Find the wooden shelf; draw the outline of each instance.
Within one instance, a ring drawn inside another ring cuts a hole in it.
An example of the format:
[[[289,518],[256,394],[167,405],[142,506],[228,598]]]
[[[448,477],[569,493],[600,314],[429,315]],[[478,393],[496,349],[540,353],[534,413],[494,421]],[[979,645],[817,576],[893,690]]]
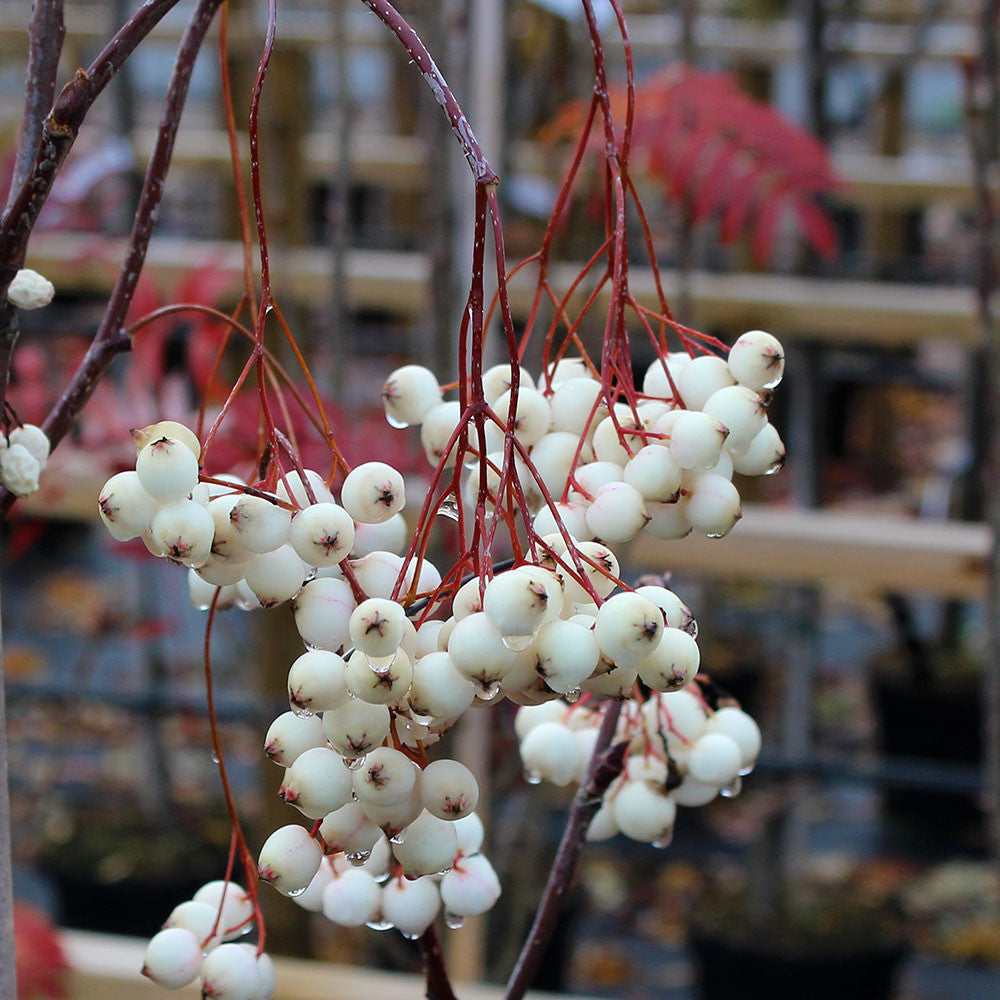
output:
[[[759,327],[771,330],[782,339],[812,339],[835,343],[896,348],[939,339],[970,347],[978,337],[972,292],[967,288],[895,283],[831,280],[782,275],[696,272],[692,279],[692,306],[696,326],[733,332]],[[419,252],[350,250],[347,263],[348,295],[352,308],[378,310],[403,317],[420,316],[428,306],[429,260]],[[116,275],[125,241],[86,234],[39,233],[31,241],[27,264],[45,274],[62,292],[106,292]],[[167,289],[193,268],[216,268],[229,276],[234,294],[241,285],[242,254],[238,243],[157,237],[151,242],[147,272]],[[271,259],[275,296],[315,305],[327,303],[330,293],[330,255],[324,248],[275,249]],[[640,301],[651,306],[657,304],[651,271],[633,267],[630,286]],[[519,315],[527,310],[534,285],[532,275],[524,274],[510,283],[512,306]],[[567,288],[579,265],[561,264],[551,270],[553,286]],[[668,300],[677,296],[677,278],[673,272],[664,271],[663,281]]]
[[[991,536],[986,525],[954,522],[935,522],[863,512],[816,511],[746,505],[743,518],[723,541],[692,534],[680,541],[662,541],[644,538],[628,552],[629,567],[649,572],[677,571],[723,580],[808,583],[824,585],[848,583],[863,590],[934,594],[941,597],[974,599],[984,596]]]
[[[153,1000],[164,995],[162,990],[140,975],[146,941],[77,931],[64,931],[60,938],[71,968],[69,994],[70,1000]],[[415,975],[381,972],[365,968],[278,957],[275,961],[276,979],[275,1000],[327,1000],[344,997],[363,997],[367,1000],[416,1000],[424,994],[423,980]],[[504,990],[499,987],[462,983],[460,993],[464,1000],[501,1000]],[[175,991],[172,995],[182,998],[199,997],[197,984]],[[527,995],[535,1000],[559,1000],[559,994],[533,992]]]

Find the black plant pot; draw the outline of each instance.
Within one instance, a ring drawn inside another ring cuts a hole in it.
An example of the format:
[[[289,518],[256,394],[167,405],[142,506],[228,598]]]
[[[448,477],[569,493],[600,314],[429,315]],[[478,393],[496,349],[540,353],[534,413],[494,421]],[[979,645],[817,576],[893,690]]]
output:
[[[816,953],[782,953],[763,940],[757,944],[739,943],[699,930],[690,937],[689,944],[695,958],[699,1000],[849,1000],[891,1000],[895,991],[895,982],[904,951],[900,945],[874,946],[870,949]]]

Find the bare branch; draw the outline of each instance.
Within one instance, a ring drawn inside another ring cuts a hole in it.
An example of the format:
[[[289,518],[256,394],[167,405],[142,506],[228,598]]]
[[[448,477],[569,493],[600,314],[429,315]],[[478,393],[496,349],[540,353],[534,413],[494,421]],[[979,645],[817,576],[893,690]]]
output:
[[[440,943],[435,929],[432,923],[419,938],[419,942],[425,970],[426,982],[425,997],[429,1000],[456,1000],[446,969]]]
[[[528,937],[524,944],[507,985],[505,1000],[521,1000],[530,986],[557,924],[565,894],[572,882],[590,822],[600,807],[604,792],[622,771],[628,746],[626,740],[612,745],[622,705],[618,703],[608,706],[600,728],[588,768],[587,778],[577,791],[543,895]]]
[[[65,34],[64,17],[64,0],[36,0],[29,28],[29,47],[24,114],[22,121],[13,176],[8,194],[8,206],[25,181],[39,145],[44,121],[54,99],[58,68]]]

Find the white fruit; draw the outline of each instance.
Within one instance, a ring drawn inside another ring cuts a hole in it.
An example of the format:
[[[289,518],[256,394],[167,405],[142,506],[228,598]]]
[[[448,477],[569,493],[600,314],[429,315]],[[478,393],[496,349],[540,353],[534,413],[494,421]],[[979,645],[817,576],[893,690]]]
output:
[[[323,914],[332,922],[345,927],[359,927],[375,921],[380,913],[382,890],[376,880],[368,873],[359,869],[348,869],[334,877],[324,890],[323,897]]]
[[[423,810],[407,827],[401,842],[392,845],[393,854],[400,863],[406,875],[413,878],[437,874],[451,869],[458,852],[457,836],[452,824]]]
[[[261,880],[267,882],[284,895],[289,895],[306,888],[314,877],[322,859],[322,849],[305,828],[294,824],[279,828],[271,834],[262,846],[258,860],[258,869]]]
[[[406,549],[409,535],[405,520],[401,514],[397,514],[381,524],[356,524],[354,530],[354,542],[350,554],[352,558],[360,558],[376,551],[386,551],[398,554]]]
[[[475,700],[475,685],[455,669],[447,652],[434,651],[420,658],[415,664],[408,699],[411,711],[416,715],[440,718],[453,718],[462,714]]]
[[[275,550],[288,540],[291,522],[291,512],[261,497],[250,495],[242,495],[230,510],[230,518],[235,533],[234,538],[244,547],[252,552],[263,553]]]
[[[681,469],[706,469],[714,465],[719,461],[722,449],[728,438],[728,427],[709,414],[696,410],[680,411],[671,425],[669,450]]]
[[[328,852],[343,852],[348,855],[367,856],[382,836],[380,829],[367,816],[358,802],[351,802],[330,813],[322,821],[319,832]]]
[[[739,492],[732,482],[720,476],[709,473],[701,476],[696,480],[688,498],[685,514],[693,528],[710,537],[722,537],[730,531],[742,515]]]
[[[535,575],[515,569],[494,576],[486,586],[483,601],[483,612],[502,636],[527,636],[532,634],[544,620],[552,597],[544,582]]]
[[[320,718],[316,716],[301,717],[290,711],[277,717],[272,723],[266,734],[264,745],[265,754],[275,763],[283,767],[290,767],[301,754],[309,749],[327,745]]]
[[[335,503],[327,501],[304,507],[293,519],[289,531],[289,543],[304,562],[311,566],[326,567],[338,564],[349,554],[355,543],[355,528],[353,520],[346,510]]]
[[[149,530],[157,509],[157,502],[143,490],[135,471],[125,471],[112,476],[102,488],[98,502],[99,512],[102,520],[115,540],[124,542],[140,536]]]
[[[519,390],[512,426],[514,436],[526,446],[534,445],[542,439],[549,429],[551,418],[549,406],[544,396],[535,389],[522,385]],[[503,420],[507,420],[512,395],[507,391],[500,396],[493,405],[496,413]]]
[[[403,565],[402,557],[387,551],[376,550],[359,559],[350,561],[350,566],[356,577],[359,585],[368,597],[390,598],[394,589]]]
[[[185,498],[194,490],[198,483],[198,460],[187,445],[174,438],[162,437],[151,441],[137,454],[136,471],[140,484],[145,492],[161,503],[167,503]]]
[[[443,459],[450,440],[455,432],[461,418],[461,404],[456,401],[446,401],[431,407],[424,416],[420,432],[420,439],[426,455],[431,465],[437,466]],[[454,466],[456,450],[454,445],[448,453],[446,467]]]
[[[656,585],[647,585],[636,588],[636,593],[650,600],[660,608],[664,615],[665,622],[668,627],[689,630],[694,622],[693,613],[687,605],[679,598],[677,594],[665,587]]]
[[[775,427],[769,423],[765,423],[764,427],[750,443],[744,453],[733,456],[733,469],[742,475],[755,476],[772,474],[780,470],[785,461],[786,453],[785,447]]]
[[[604,698],[621,701],[631,696],[637,677],[637,667],[615,666],[609,670],[598,672],[581,685],[584,691],[598,698]]]
[[[312,748],[301,754],[286,772],[279,793],[285,803],[293,806],[310,819],[321,819],[331,812],[347,804],[352,799],[352,785],[351,774],[343,764],[343,759],[336,751],[326,748]]]
[[[696,781],[721,787],[729,784],[736,779],[742,764],[740,749],[734,740],[721,733],[706,733],[695,742],[690,751],[687,762],[688,772]]]
[[[586,495],[586,501],[591,501],[601,488],[609,484],[623,481],[623,464],[606,461],[595,461],[578,467],[575,471],[574,478],[578,486]]]
[[[497,413],[502,419],[506,419],[507,409],[499,407],[498,402],[502,396],[511,389],[511,381],[512,367],[509,363],[496,365],[484,372],[482,381],[485,400]],[[534,382],[529,372],[524,367],[519,368],[519,389],[534,389]]]
[[[458,916],[476,916],[485,913],[495,904],[501,893],[500,883],[492,866],[482,854],[476,854],[465,858],[443,877],[440,886],[441,898],[446,912]]]
[[[700,807],[706,805],[718,796],[719,786],[706,784],[697,781],[688,775],[677,788],[673,790],[672,795],[677,805],[685,807]]]
[[[707,723],[706,711],[700,700],[688,691],[666,693],[647,703],[650,707],[647,719],[651,715],[654,721],[653,734],[662,731],[671,751],[689,746],[704,733]]]
[[[692,529],[686,515],[687,505],[687,498],[682,496],[677,502],[666,504],[647,502],[646,506],[650,519],[644,530],[648,534],[654,537],[666,540],[679,539],[684,537],[690,533]]]
[[[371,704],[356,698],[334,710],[324,713],[322,723],[324,731],[332,746],[345,757],[356,758],[363,756],[386,740],[390,729],[390,712],[384,705]]]
[[[605,542],[625,542],[634,538],[650,519],[642,495],[635,487],[623,482],[608,484],[600,489],[586,513],[586,521],[589,531]]]
[[[667,627],[656,649],[638,664],[638,675],[643,682],[653,690],[662,692],[678,690],[693,680],[698,671],[700,660],[700,653],[695,639],[688,633],[677,628]]]
[[[512,669],[517,653],[504,644],[502,634],[490,621],[485,613],[481,612],[464,618],[455,625],[448,640],[448,654],[455,669],[463,676],[486,689],[501,679]]]
[[[579,357],[563,357],[558,360],[552,369],[549,383],[554,390],[570,379],[579,378],[594,379],[593,375],[583,358]]]
[[[658,358],[651,363],[645,374],[643,382],[643,395],[664,399],[672,399],[675,394],[670,382],[671,376],[676,387],[681,369],[691,360],[689,355],[685,352],[669,353],[665,360]],[[671,373],[669,378],[667,372]]]
[[[587,437],[597,424],[607,416],[607,405],[603,402],[598,402],[603,393],[601,383],[588,377],[579,377],[566,380],[557,387],[550,401],[552,424],[554,430],[568,432],[580,437]]]
[[[610,415],[604,418],[596,427],[593,437],[593,449],[596,459],[601,462],[609,462],[623,467],[632,455],[646,444],[644,437],[636,432],[640,427],[630,408],[622,404],[617,404],[614,409],[614,416]]]
[[[725,361],[714,355],[705,355],[694,358],[681,368],[676,382],[687,410],[701,410],[711,395],[720,388],[735,384],[734,380]]]
[[[22,268],[17,271],[7,290],[7,297],[10,303],[17,308],[27,310],[41,308],[48,305],[53,299],[55,292],[53,283],[36,271],[26,268]]]
[[[670,796],[647,781],[625,781],[613,801],[614,820],[621,832],[631,839],[648,843],[663,842],[671,837],[676,816],[676,804]]]
[[[577,623],[559,620],[547,624],[539,630],[534,643],[534,652],[537,672],[553,690],[563,694],[577,687],[592,674],[597,665],[600,653],[593,631]]]
[[[178,989],[194,981],[203,962],[203,954],[200,941],[190,930],[180,927],[172,927],[159,932],[150,940],[145,953],[142,974],[158,985],[169,990]]]
[[[351,780],[358,800],[363,807],[369,804],[380,806],[393,805],[406,799],[410,796],[417,782],[417,769],[412,761],[400,751],[387,747],[378,747],[366,755],[363,765],[352,772]]]
[[[610,839],[620,832],[614,817],[613,804],[605,800],[591,820],[586,832],[586,841],[591,842],[597,842]]]
[[[50,442],[46,434],[39,426],[29,423],[13,428],[9,434],[9,445],[21,445],[29,452],[43,470],[50,454]]]
[[[558,786],[565,786],[574,779],[579,766],[580,748],[572,732],[565,726],[557,722],[544,722],[531,728],[521,741],[520,752],[522,762],[527,773],[550,782]]]
[[[719,709],[708,719],[707,732],[723,734],[733,740],[739,748],[741,759],[741,769],[755,764],[761,748],[761,734],[758,725],[750,715],[735,706],[728,706]]]
[[[625,592],[609,597],[598,611],[595,622],[594,636],[601,651],[609,660],[621,666],[638,666],[659,644],[664,626],[662,612],[654,603],[638,594]]]
[[[452,825],[455,830],[458,841],[458,849],[464,855],[471,855],[480,851],[482,847],[485,833],[483,823],[478,814],[473,812],[454,821]]]
[[[431,815],[442,820],[455,821],[472,812],[478,803],[479,793],[478,782],[470,770],[458,761],[442,759],[428,764],[420,774],[420,795],[425,808]]]
[[[134,443],[137,454],[150,442],[165,437],[171,438],[181,442],[189,448],[194,456],[200,459],[201,445],[195,433],[185,425],[176,421],[166,420],[157,422],[142,428],[131,429],[130,433]]]
[[[224,944],[205,957],[200,971],[203,998],[214,1000],[258,1000],[262,995],[262,984],[255,948],[240,944]]]
[[[417,639],[414,648],[414,659],[417,660],[438,650],[438,637],[445,622],[438,619],[427,619],[416,630]]]
[[[316,471],[309,469],[304,469],[305,479],[297,470],[293,470],[278,480],[275,490],[275,494],[280,499],[291,502],[299,509],[306,509],[311,505],[332,502],[333,496],[323,477]],[[310,499],[310,490],[313,495]]]
[[[401,933],[410,938],[419,937],[433,922],[440,908],[441,900],[437,885],[432,878],[424,877],[411,880],[400,876],[389,881],[382,889],[381,912],[386,921],[391,922]]]
[[[400,648],[393,657],[374,661],[359,650],[354,652],[347,661],[345,679],[348,689],[356,698],[373,705],[390,705],[405,697],[409,689],[413,673],[409,658]]]
[[[167,557],[188,566],[202,565],[210,556],[214,534],[214,522],[207,509],[194,501],[182,499],[161,506],[153,518],[150,530],[152,539],[163,551]]]
[[[436,377],[428,368],[418,365],[406,365],[393,371],[386,380],[382,389],[382,398],[387,418],[393,426],[402,427],[420,423],[430,409],[441,402],[442,393]]]
[[[549,506],[544,506],[535,517],[532,523],[532,527],[536,534],[542,537],[559,532],[559,526],[556,520],[557,515],[564,529],[571,537],[581,540],[586,540],[592,537],[586,524],[586,506],[577,502],[559,503],[554,504],[555,512]]]
[[[258,991],[252,1000],[270,1000],[274,996],[276,985],[276,978],[273,960],[265,952],[255,956],[259,982]],[[255,955],[257,948],[253,948]]]
[[[244,547],[237,537],[237,532],[230,518],[231,511],[241,498],[242,494],[228,494],[210,499],[206,508],[213,518],[214,534],[212,545],[212,560],[236,566],[247,562],[256,555]]]
[[[288,695],[293,711],[306,712],[320,712],[338,708],[346,702],[349,696],[345,678],[345,663],[338,654],[325,650],[311,650],[302,654],[293,662],[288,675]]]
[[[624,482],[638,491],[645,500],[666,503],[674,501],[681,487],[681,468],[667,446],[659,444],[651,444],[642,448],[626,464],[623,471]]]
[[[305,643],[311,646],[336,652],[349,641],[349,621],[356,604],[350,586],[343,579],[321,578],[312,580],[304,586],[294,601],[293,608],[296,628]]]
[[[565,703],[554,701],[542,705],[521,707],[515,715],[515,733],[522,742],[529,732],[542,723],[549,722],[562,723],[566,716],[567,708]]]
[[[290,545],[283,545],[273,551],[261,554],[245,565],[244,579],[259,601],[262,607],[268,608],[292,599],[301,591],[309,571],[308,567]]]
[[[222,934],[224,930],[218,908],[204,901],[197,901],[192,899],[184,902],[175,907],[164,924],[164,928],[178,927],[189,931],[194,935],[203,951],[210,951],[222,942]]]
[[[354,520],[364,523],[384,523],[405,507],[405,488],[402,475],[389,464],[381,462],[368,462],[354,468],[346,477],[341,489],[341,504]]]
[[[204,885],[192,896],[195,902],[208,904],[217,913],[222,906],[218,929],[224,940],[231,940],[241,936],[249,931],[255,911],[253,901],[247,892],[236,883],[217,880]]]
[[[323,892],[333,877],[333,870],[328,859],[325,857],[316,873],[306,890],[293,898],[294,902],[299,906],[311,912],[321,912]]]
[[[562,494],[571,471],[576,465],[589,462],[593,459],[593,452],[585,441],[581,444],[578,434],[567,432],[552,432],[544,435],[532,448],[530,456],[536,470],[548,490],[556,498]]]
[[[736,385],[723,388],[714,393],[704,405],[704,412],[719,421],[730,431],[725,444],[732,452],[739,453],[747,449],[752,441],[763,429],[767,421],[765,402],[756,392],[743,386]]]
[[[587,541],[578,543],[577,548],[584,571],[590,584],[602,599],[608,596],[618,585],[619,563],[613,552],[604,544],[594,541]],[[578,604],[590,603],[593,599],[589,591],[566,573],[566,599]],[[571,557],[568,553],[563,559],[569,566],[576,569]]]
[[[424,810],[419,790],[418,783],[412,790],[408,797],[397,802],[384,805],[361,802],[362,808],[371,821],[381,828],[387,837],[397,839],[403,830],[411,824],[420,814]]]
[[[742,334],[731,348],[728,359],[728,366],[733,378],[738,382],[758,392],[776,387],[782,379],[784,368],[784,352],[781,344],[775,337],[763,331],[755,330]]]
[[[363,601],[352,613],[349,625],[351,640],[356,649],[369,656],[377,658],[392,656],[401,645],[406,619],[405,611],[398,602],[380,598]]]

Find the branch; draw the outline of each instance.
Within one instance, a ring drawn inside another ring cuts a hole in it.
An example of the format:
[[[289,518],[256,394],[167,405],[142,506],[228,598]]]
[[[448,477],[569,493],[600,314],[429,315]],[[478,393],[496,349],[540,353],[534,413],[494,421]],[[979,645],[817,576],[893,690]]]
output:
[[[490,185],[498,183],[499,178],[487,160],[462,109],[430,54],[417,34],[402,15],[386,0],[362,0],[397,37],[416,66],[444,112],[472,170],[478,185]]]
[[[556,927],[564,897],[573,879],[589,823],[600,807],[604,793],[610,785],[622,772],[628,745],[626,740],[612,745],[621,709],[620,702],[608,706],[600,728],[588,769],[587,779],[580,787],[574,799],[556,856],[528,937],[521,951],[507,986],[504,1000],[521,1000],[530,986]]]
[[[43,122],[53,102],[60,56],[65,34],[63,11],[65,0],[36,0],[29,29],[29,53],[26,81],[25,103],[13,175],[8,195],[8,205],[14,198],[16,193],[23,185],[35,156],[41,138]]]
[[[174,68],[165,99],[156,141],[147,169],[133,226],[119,275],[93,341],[61,397],[47,416],[43,426],[53,449],[68,431],[116,355],[130,349],[131,342],[122,327],[139,279],[159,208],[195,60],[221,0],[200,0],[180,42]],[[10,494],[2,494],[0,512],[7,512],[15,499]]]
[[[432,923],[419,938],[419,944],[422,955],[426,978],[426,988],[425,995],[428,1000],[456,1000],[455,996],[448,977],[441,947],[435,928]]]

